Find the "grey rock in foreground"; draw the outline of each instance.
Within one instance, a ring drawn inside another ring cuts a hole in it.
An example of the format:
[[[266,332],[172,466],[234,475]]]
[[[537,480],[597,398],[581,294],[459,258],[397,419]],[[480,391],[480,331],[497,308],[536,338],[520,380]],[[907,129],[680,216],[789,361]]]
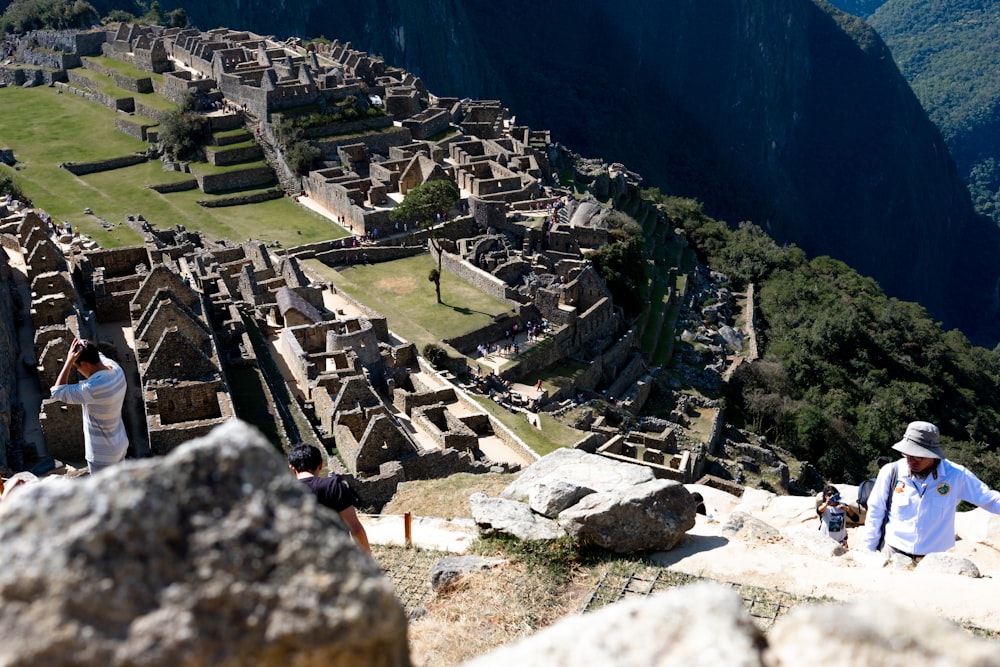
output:
[[[570,482],[557,477],[546,480],[540,480],[533,490],[529,502],[530,510],[549,518],[556,518],[561,512],[577,503],[582,498],[595,492],[593,489]]]
[[[959,575],[977,579],[982,576],[976,564],[968,559],[957,555],[945,552],[927,554],[914,568],[922,572],[930,572]]]
[[[212,667],[227,666],[409,666],[405,615],[377,564],[353,545],[338,516],[325,508],[290,474],[282,457],[253,428],[233,421],[161,458],[124,462],[92,477],[26,486],[0,504],[0,541],[4,546],[4,566],[0,571],[0,664],[10,667],[43,665]]]
[[[721,534],[728,538],[738,537],[745,539],[774,540],[781,538],[780,531],[763,521],[744,512],[734,511],[727,518],[721,529]]]
[[[827,667],[874,665],[881,667],[910,667],[914,665],[950,667],[1000,667],[1000,651],[995,643],[976,639],[954,624],[906,606],[905,594],[896,600],[870,599],[844,605],[799,605],[778,621],[768,634],[768,648],[763,659],[765,667],[780,667],[796,665],[823,665]]]
[[[619,492],[596,493],[585,496],[575,505],[560,514],[558,523],[571,536],[579,542],[594,545],[621,553],[637,553],[647,551],[663,551],[672,549],[688,530],[694,527],[697,502],[680,482],[656,479]]]
[[[591,613],[570,616],[530,637],[465,663],[463,667],[646,667],[793,667],[821,665],[825,667],[856,667],[860,665],[886,667],[938,666],[943,667],[1000,667],[1000,654],[995,643],[974,638],[950,622],[882,599],[846,604],[801,604],[776,620],[767,636],[759,630],[736,590],[719,584],[699,583],[643,598],[626,599]]]
[[[588,614],[572,616],[523,640],[466,663],[465,667],[617,667],[661,667],[682,665],[686,667],[760,667],[760,650],[763,644],[762,633],[753,623],[739,596],[726,587],[710,584],[697,584],[646,598],[625,600]]]

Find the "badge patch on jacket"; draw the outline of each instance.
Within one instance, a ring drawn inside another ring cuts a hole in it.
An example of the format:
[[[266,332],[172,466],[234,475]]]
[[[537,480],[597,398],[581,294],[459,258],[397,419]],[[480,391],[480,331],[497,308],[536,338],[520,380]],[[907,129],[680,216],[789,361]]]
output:
[[[902,493],[905,489],[905,482],[901,480],[899,480],[896,484],[894,491],[897,493]]]
[[[942,496],[948,495],[950,491],[950,486],[947,482],[943,482],[938,484],[936,488],[938,494]]]

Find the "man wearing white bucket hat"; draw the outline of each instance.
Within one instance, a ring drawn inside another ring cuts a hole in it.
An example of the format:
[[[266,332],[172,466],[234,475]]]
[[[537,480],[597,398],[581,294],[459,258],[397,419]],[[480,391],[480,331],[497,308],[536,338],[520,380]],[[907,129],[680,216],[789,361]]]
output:
[[[891,448],[904,454],[904,458],[888,464],[880,470],[869,498],[869,507],[862,536],[862,548],[873,552],[884,539],[885,551],[898,553],[917,559],[929,553],[946,551],[955,545],[955,515],[958,504],[963,500],[1000,515],[1000,492],[991,489],[963,466],[947,461],[942,452],[938,428],[929,422],[917,421],[908,424],[904,437]]]

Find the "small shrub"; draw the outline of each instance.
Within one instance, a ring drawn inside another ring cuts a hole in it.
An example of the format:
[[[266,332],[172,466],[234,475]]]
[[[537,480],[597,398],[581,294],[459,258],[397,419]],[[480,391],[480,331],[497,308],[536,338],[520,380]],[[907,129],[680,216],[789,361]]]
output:
[[[433,367],[439,369],[444,367],[448,359],[447,352],[439,346],[434,344],[426,344],[422,352],[423,355]]]

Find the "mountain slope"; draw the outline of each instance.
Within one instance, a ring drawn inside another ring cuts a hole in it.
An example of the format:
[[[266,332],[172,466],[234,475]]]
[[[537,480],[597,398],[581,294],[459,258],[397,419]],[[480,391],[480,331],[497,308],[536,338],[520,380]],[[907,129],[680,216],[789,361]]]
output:
[[[996,75],[1000,67],[1000,4],[969,0],[888,0],[869,20],[889,46],[897,63],[931,118],[941,130],[962,176],[970,185],[978,208],[1000,223],[1000,112],[1000,78]]]
[[[583,154],[623,162],[662,190],[702,200],[708,213],[734,224],[747,218],[764,226],[779,242],[799,244],[810,254],[829,254],[876,278],[890,295],[922,303],[949,327],[958,326],[979,342],[995,343],[1000,336],[985,327],[995,324],[998,244],[996,227],[977,217],[944,143],[873,29],[820,0],[642,0],[618,6],[597,0],[468,4],[455,0],[376,0],[366,3],[242,0],[221,0],[188,8],[191,21],[202,27],[226,24],[263,33],[324,35],[349,41],[421,76],[431,92],[446,95],[499,98],[529,126],[552,129],[554,138]],[[163,0],[164,11],[178,4]]]

